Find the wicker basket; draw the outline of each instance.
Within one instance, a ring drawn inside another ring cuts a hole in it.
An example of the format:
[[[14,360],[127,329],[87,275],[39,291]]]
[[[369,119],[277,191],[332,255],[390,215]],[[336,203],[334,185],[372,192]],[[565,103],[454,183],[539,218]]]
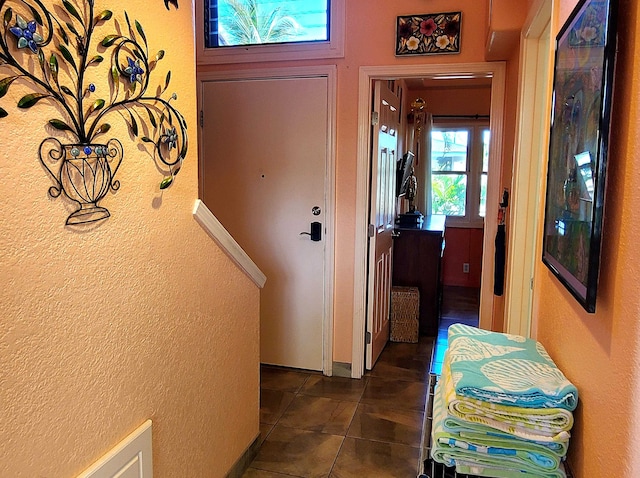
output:
[[[415,287],[392,287],[391,308],[390,333],[390,340],[393,342],[400,342],[417,343],[419,332],[419,290]]]

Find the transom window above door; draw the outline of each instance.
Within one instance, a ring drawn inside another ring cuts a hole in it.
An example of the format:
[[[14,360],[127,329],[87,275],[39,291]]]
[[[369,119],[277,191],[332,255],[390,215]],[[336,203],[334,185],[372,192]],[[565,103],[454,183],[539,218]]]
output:
[[[292,0],[284,1],[262,0],[208,0],[208,29],[205,40],[207,48],[214,48],[243,45],[271,44],[284,43],[325,41],[329,40],[329,0]]]
[[[203,2],[203,9],[197,9],[204,13],[201,25],[198,63],[229,63],[343,57],[344,0],[198,0]]]

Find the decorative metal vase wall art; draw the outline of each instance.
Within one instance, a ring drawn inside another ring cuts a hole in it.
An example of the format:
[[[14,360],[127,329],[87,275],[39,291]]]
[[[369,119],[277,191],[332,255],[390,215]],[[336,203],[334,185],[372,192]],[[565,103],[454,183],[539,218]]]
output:
[[[169,4],[173,5],[177,10],[179,8],[178,1],[179,0],[164,0],[165,7],[166,7],[168,11],[170,9]]]
[[[165,99],[172,74],[170,70],[153,95],[148,93],[151,73],[164,55],[163,49],[150,58],[147,39],[142,25],[136,20],[132,21],[124,11],[126,26],[114,19],[111,10],[95,11],[94,0],[63,0],[48,7],[40,0],[0,0],[1,33],[0,38],[0,98],[6,95],[13,83],[27,86],[33,91],[18,99],[17,108],[29,109],[39,104],[55,105],[59,115],[48,120],[48,126],[64,138],[48,137],[40,144],[39,159],[53,179],[54,185],[48,189],[52,198],[63,194],[78,204],[79,208],[67,218],[66,224],[79,224],[99,221],[110,216],[109,211],[98,204],[110,190],[115,191],[121,186],[114,178],[123,159],[123,146],[117,138],[102,139],[111,129],[110,120],[120,118],[126,122],[130,135],[152,146],[154,161],[165,174],[159,189],[165,189],[172,183],[186,155],[188,143],[186,120],[171,102],[177,99],[175,92]],[[0,107],[0,121],[9,114]]]

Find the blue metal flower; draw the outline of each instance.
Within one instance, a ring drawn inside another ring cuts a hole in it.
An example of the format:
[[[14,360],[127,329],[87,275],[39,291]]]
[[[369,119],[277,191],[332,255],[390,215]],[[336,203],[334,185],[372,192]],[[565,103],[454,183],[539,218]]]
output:
[[[162,137],[162,142],[166,144],[169,150],[174,149],[172,148],[177,148],[177,141],[178,137],[177,132],[175,127],[165,129],[165,133]]]
[[[15,25],[9,29],[18,39],[17,47],[21,49],[27,47],[34,53],[37,53],[38,49],[38,44],[44,41],[43,37],[36,32],[36,23],[34,20],[27,22],[20,15],[16,15],[17,17]]]
[[[144,70],[142,69],[140,60],[135,61],[131,58],[127,58],[128,62],[128,66],[123,71],[129,76],[129,80],[132,84],[136,81],[142,83],[142,75],[144,74]]]

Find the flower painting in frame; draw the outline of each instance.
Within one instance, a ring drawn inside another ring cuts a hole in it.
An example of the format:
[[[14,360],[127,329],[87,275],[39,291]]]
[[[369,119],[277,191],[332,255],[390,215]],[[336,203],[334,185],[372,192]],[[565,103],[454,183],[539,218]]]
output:
[[[396,56],[435,54],[445,54],[460,53],[461,12],[451,12],[449,13],[425,14],[421,15],[401,16],[397,17],[396,34]]]
[[[580,0],[556,37],[556,44],[551,122],[546,191],[542,261],[589,314],[595,312],[603,230],[606,180],[613,92],[615,75],[617,0]]]

